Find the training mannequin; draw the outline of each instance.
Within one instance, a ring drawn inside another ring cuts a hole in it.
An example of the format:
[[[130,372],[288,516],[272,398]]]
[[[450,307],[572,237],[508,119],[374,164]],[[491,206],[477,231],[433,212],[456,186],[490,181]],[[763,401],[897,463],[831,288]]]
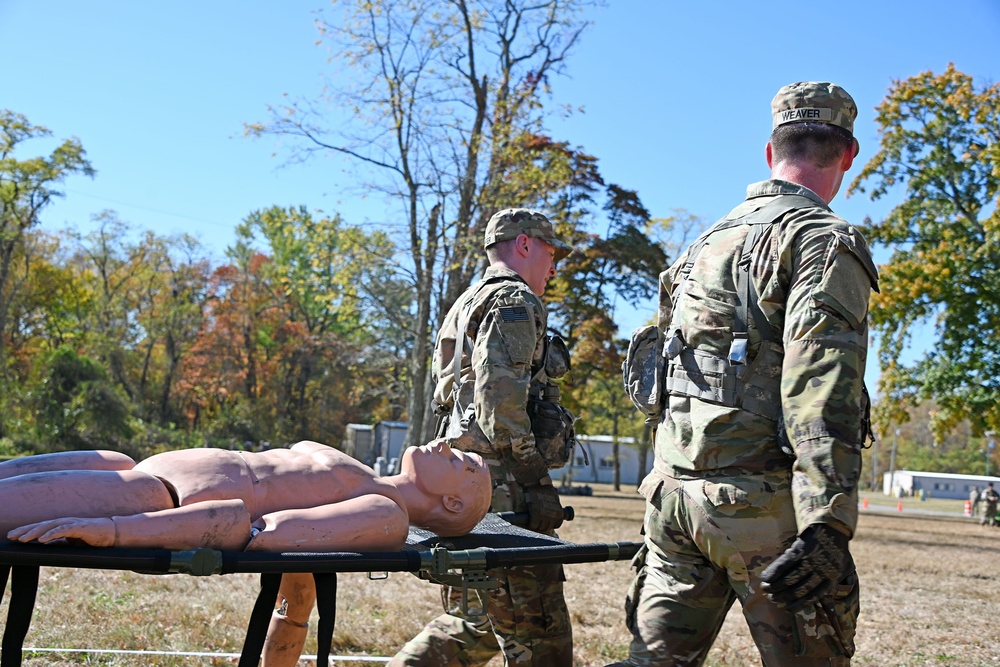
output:
[[[378,478],[373,470],[338,450],[309,440],[284,448],[257,453],[205,448],[173,451],[153,456],[137,464],[125,454],[108,451],[80,451],[32,456],[0,463],[0,540],[49,542],[68,538],[96,547],[169,548],[173,549],[208,548],[255,551],[391,551],[403,547],[410,522],[446,537],[468,533],[488,511],[492,492],[489,472],[479,455],[452,450],[445,439],[404,451],[399,475]],[[311,574],[283,574],[278,599],[281,610],[272,617],[264,650],[263,667],[282,667],[296,664],[306,638],[307,622],[317,595]]]
[[[0,535],[21,542],[72,539],[94,546],[187,549],[200,547],[255,551],[391,551],[403,546],[410,522],[445,536],[467,533],[487,512],[491,491],[488,471],[479,456],[452,450],[444,439],[404,451],[400,475],[379,478],[370,468],[334,448],[307,440],[283,449],[255,453],[206,448],[171,451],[153,456],[137,464],[122,454],[101,451],[48,454],[0,463]]]

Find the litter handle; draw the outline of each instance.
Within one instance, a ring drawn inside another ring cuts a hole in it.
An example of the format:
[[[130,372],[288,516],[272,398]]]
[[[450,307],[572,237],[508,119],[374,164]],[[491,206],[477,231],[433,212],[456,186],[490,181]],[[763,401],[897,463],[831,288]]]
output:
[[[513,525],[521,527],[527,527],[529,520],[529,512],[501,512],[497,515],[502,519]],[[573,507],[569,506],[563,508],[563,513],[564,521],[572,521],[576,515]]]

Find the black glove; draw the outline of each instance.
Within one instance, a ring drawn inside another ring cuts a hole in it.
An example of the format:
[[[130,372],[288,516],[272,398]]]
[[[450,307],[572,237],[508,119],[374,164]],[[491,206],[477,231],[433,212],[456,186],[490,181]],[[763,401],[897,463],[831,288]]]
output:
[[[770,564],[762,573],[762,590],[776,603],[793,612],[807,604],[815,602],[841,580],[849,564],[848,537],[828,524],[812,524],[805,529],[787,550]]]
[[[524,491],[529,514],[528,529],[538,532],[545,533],[554,530],[562,524],[564,516],[557,489],[550,483],[546,485],[534,485],[525,487]]]

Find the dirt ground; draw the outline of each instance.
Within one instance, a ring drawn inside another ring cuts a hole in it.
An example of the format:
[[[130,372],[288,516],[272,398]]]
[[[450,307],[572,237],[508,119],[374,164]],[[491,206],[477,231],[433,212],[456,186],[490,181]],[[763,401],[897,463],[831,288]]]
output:
[[[962,515],[962,501],[927,501],[906,498],[902,512],[897,510],[897,500],[872,495],[867,509],[862,509],[858,532],[852,546],[862,582],[862,607],[854,665],[906,667],[921,665],[1000,666],[1000,557],[1000,529],[985,527]],[[257,588],[256,575],[231,575],[223,577],[149,576],[130,572],[42,568],[38,603],[25,646],[132,651],[190,652],[185,656],[87,653],[28,653],[24,665],[234,665],[232,658],[197,655],[207,653],[239,653]],[[362,574],[340,574],[334,654],[342,656],[370,656],[367,660],[336,660],[338,667],[380,664],[441,609],[436,587],[409,574],[395,572],[387,579],[373,580]],[[574,623],[576,664],[581,667],[600,666],[625,656],[629,638],[623,624],[622,603],[630,578],[627,561],[567,565],[566,595]],[[594,486],[595,495],[566,497],[566,503],[575,507],[578,518],[560,530],[561,537],[577,543],[638,541],[644,502],[631,488],[615,493],[608,487]],[[708,660],[708,667],[751,667],[760,663],[737,604],[730,614]],[[315,652],[313,635],[305,650]],[[6,616],[6,596],[0,618]],[[502,665],[496,658],[489,667]]]

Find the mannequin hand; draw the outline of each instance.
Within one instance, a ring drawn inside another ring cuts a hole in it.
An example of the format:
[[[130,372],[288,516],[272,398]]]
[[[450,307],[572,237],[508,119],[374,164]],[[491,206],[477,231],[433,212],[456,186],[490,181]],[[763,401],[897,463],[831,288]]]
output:
[[[528,529],[543,533],[556,529],[563,523],[564,515],[557,489],[549,483],[548,485],[534,485],[525,488],[525,494],[529,515]]]
[[[793,611],[815,601],[828,592],[842,577],[848,561],[848,537],[836,529],[826,524],[812,524],[804,530],[788,549],[768,566],[761,575],[763,591],[777,604]]]
[[[116,532],[113,520],[109,518],[85,518],[67,517],[30,524],[16,528],[8,532],[7,537],[10,541],[46,543],[61,539],[78,540],[95,547],[113,547],[115,543]]]

